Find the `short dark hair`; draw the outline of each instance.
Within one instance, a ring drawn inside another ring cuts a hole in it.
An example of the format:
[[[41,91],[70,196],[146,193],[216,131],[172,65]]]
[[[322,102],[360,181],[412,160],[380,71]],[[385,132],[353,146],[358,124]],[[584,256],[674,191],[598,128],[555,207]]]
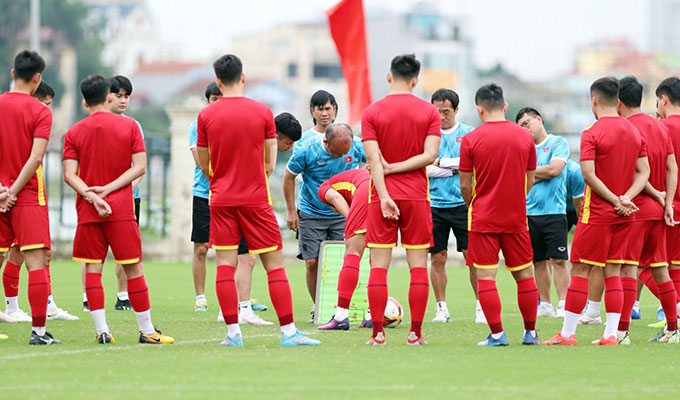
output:
[[[287,112],[283,112],[275,117],[276,132],[281,134],[289,138],[295,142],[301,138],[301,134],[302,130],[301,125],[297,119],[291,114]]]
[[[212,95],[222,96],[222,94],[219,88],[216,83],[217,82],[210,82],[207,86],[205,90],[205,98],[209,100]]]
[[[53,87],[43,80],[42,79],[39,85],[33,94],[33,97],[37,98],[38,100],[43,101],[48,97],[53,98],[55,97],[55,93]]]
[[[130,96],[132,94],[133,88],[130,80],[126,76],[118,75],[110,78],[110,85],[111,83],[110,89],[111,93],[117,94],[121,89],[125,89],[126,95]]]
[[[233,84],[239,81],[243,72],[243,68],[241,60],[236,55],[228,54],[217,59],[213,64],[213,68],[217,78],[223,83],[227,85]]]
[[[108,94],[110,93],[110,80],[100,75],[89,75],[81,82],[80,87],[82,93],[86,103],[91,106],[97,105],[105,102]]]
[[[525,114],[529,114],[529,116],[534,117],[541,117],[542,119],[542,116],[535,108],[531,107],[523,107],[517,114],[515,120],[516,124]]]
[[[655,93],[658,98],[665,94],[673,105],[680,106],[680,78],[672,76],[665,79],[659,84],[657,88]]]
[[[448,99],[454,110],[458,108],[459,102],[459,98],[458,94],[454,91],[449,89],[441,88],[434,92],[431,98],[431,103],[438,101],[444,102]]]
[[[14,59],[14,64],[13,66],[15,79],[21,79],[27,82],[31,80],[36,73],[42,73],[46,66],[44,59],[35,51],[23,50],[16,55]]]
[[[312,96],[310,100],[310,108],[320,107],[330,102],[331,106],[333,106],[337,113],[338,105],[334,95],[324,90],[317,90]],[[313,117],[313,122],[316,126],[317,121]]]
[[[339,134],[338,130],[342,127],[347,128],[345,129],[349,130],[350,136],[350,140],[352,140],[353,132],[351,126],[345,123],[339,123],[337,124],[332,124],[326,129],[325,136],[327,142],[330,146],[331,141]]]
[[[597,98],[602,105],[609,106],[616,106],[618,102],[619,80],[613,77],[604,77],[596,80],[590,87],[590,91],[591,95]]]
[[[619,81],[618,98],[623,104],[629,107],[640,107],[642,102],[643,92],[643,86],[638,80],[635,76],[626,76]]]
[[[498,85],[494,83],[490,83],[479,88],[476,93],[475,98],[475,104],[482,107],[487,110],[493,110],[502,109],[505,104],[502,88]]]
[[[419,74],[421,65],[419,61],[416,59],[415,54],[404,54],[396,56],[392,59],[391,64],[390,71],[393,77],[393,78],[409,80],[418,76]]]

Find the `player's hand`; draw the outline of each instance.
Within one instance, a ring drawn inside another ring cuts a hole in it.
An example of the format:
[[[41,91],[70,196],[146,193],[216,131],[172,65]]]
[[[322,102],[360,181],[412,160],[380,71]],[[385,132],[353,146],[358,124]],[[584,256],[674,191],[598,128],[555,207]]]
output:
[[[287,222],[288,228],[294,231],[297,231],[299,227],[299,218],[296,210],[292,210],[288,212],[286,220]]]
[[[385,175],[389,175],[391,172],[392,174],[392,169],[391,164],[390,164],[383,158],[381,154],[380,155],[380,161],[383,168],[383,174]]]
[[[627,196],[621,195],[617,200],[617,201],[614,205],[614,209],[618,215],[626,217],[635,214],[639,209]]]
[[[93,205],[101,218],[105,218],[111,215],[112,211],[110,205],[103,199],[93,192],[88,192],[87,196],[85,197],[87,201]]]
[[[86,188],[86,192],[93,192],[99,197],[102,199],[106,198],[110,193],[107,187],[108,186],[93,186]]]
[[[667,226],[675,226],[679,224],[680,224],[680,222],[674,220],[674,212],[672,204],[669,205],[664,208],[664,220]]]
[[[382,214],[385,219],[394,220],[398,220],[400,215],[400,210],[394,201],[389,197],[385,199],[381,199],[381,208]]]

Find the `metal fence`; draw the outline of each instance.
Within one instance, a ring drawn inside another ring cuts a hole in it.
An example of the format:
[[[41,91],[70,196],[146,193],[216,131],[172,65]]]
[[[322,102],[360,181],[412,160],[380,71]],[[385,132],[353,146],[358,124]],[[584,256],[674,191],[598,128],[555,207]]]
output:
[[[169,192],[171,159],[170,154],[170,137],[148,132],[145,136],[145,142],[147,150],[147,171],[140,185],[141,206],[140,215],[140,227],[144,236],[167,237],[169,227]],[[77,217],[75,205],[75,192],[63,180],[62,156],[63,142],[63,137],[58,147],[48,148],[43,165],[51,223],[52,237],[66,239],[72,239],[77,223]]]

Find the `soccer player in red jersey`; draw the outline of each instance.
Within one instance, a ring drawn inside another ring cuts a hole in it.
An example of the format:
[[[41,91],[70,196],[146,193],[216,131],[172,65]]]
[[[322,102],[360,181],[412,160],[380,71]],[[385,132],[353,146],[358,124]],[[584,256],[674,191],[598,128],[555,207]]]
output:
[[[464,137],[461,147],[460,176],[461,192],[468,207],[468,227],[469,233],[468,262],[477,269],[477,285],[478,297],[491,331],[486,340],[479,342],[478,346],[508,346],[508,341],[501,322],[501,304],[495,281],[498,265],[498,252],[502,249],[505,259],[506,267],[512,274],[517,283],[518,303],[524,322],[523,345],[538,345],[535,327],[538,303],[538,292],[531,267],[533,255],[526,217],[526,196],[533,185],[536,166],[536,152],[532,136],[527,130],[505,119],[507,108],[501,87],[492,83],[478,89],[475,99],[478,115],[484,123]]]
[[[433,245],[432,222],[426,166],[432,164],[437,157],[441,137],[439,112],[435,106],[411,94],[417,84],[420,64],[413,54],[393,57],[387,79],[390,85],[390,94],[366,108],[362,117],[362,138],[367,159],[371,169],[372,183],[367,220],[366,244],[370,249],[371,269],[368,286],[369,307],[371,311],[373,334],[367,345],[385,345],[383,318],[388,296],[387,273],[391,261],[392,247],[396,246],[399,231],[402,245],[406,250],[410,273],[409,304],[411,312],[411,327],[407,340],[408,345],[428,344],[422,337],[421,330],[429,292],[429,283],[427,269],[427,257],[429,249]]]
[[[2,281],[5,295],[6,307],[6,313],[9,318],[8,322],[30,322],[31,318],[19,307],[18,298],[18,291],[21,266],[24,261],[23,255],[15,241],[8,252],[8,259],[2,274]],[[52,293],[50,273],[50,263],[52,254],[51,250],[47,250],[46,255],[46,268],[49,285],[48,292],[47,320],[79,320],[79,318],[58,307],[53,297]],[[49,108],[55,96],[54,89],[42,79],[32,96]],[[0,254],[0,266],[3,258]]]
[[[368,207],[368,198],[370,187],[370,174],[368,170],[361,168],[346,171],[336,175],[324,182],[318,191],[318,196],[324,203],[328,204],[337,212],[347,219],[344,233],[346,249],[342,267],[338,280],[338,301],[335,316],[326,324],[318,327],[319,330],[349,330],[349,308],[352,296],[358,282],[360,269],[360,263],[365,247],[366,219]],[[342,128],[352,130],[349,126],[342,124]]]
[[[636,213],[633,231],[629,237],[630,241],[621,271],[621,276],[624,298],[617,336],[620,344],[630,344],[630,339],[628,333],[632,309],[637,297],[638,281],[638,266],[642,269],[640,276],[643,280],[647,276],[652,277],[656,287],[655,295],[659,298],[667,320],[667,327],[658,341],[664,342],[679,343],[680,337],[677,332],[677,297],[675,288],[669,275],[666,248],[666,226],[674,227],[674,219],[673,200],[677,186],[677,166],[673,147],[668,137],[666,129],[658,119],[641,112],[643,86],[635,77],[629,76],[620,80],[619,91],[618,113],[634,125],[644,138],[650,170],[649,180],[643,191],[633,201],[640,210]]]
[[[199,113],[197,125],[198,130],[197,147],[200,165],[209,165],[210,185],[210,246],[216,250],[217,271],[216,291],[228,332],[222,344],[226,346],[243,346],[238,319],[238,295],[235,282],[235,272],[238,245],[243,234],[251,253],[259,254],[268,276],[270,297],[278,315],[282,333],[281,346],[320,345],[319,341],[308,338],[296,329],[293,318],[292,295],[283,262],[281,234],[272,206],[267,179],[273,171],[276,162],[277,142],[275,122],[272,113],[265,105],[242,96],[245,80],[241,61],[237,56],[229,54],[221,57],[213,63],[217,84],[223,95],[221,99],[205,108]]]
[[[577,345],[575,333],[578,318],[587,301],[589,271],[594,267],[603,268],[605,291],[606,326],[602,338],[592,343],[599,345],[618,345],[617,332],[623,305],[623,290],[621,280],[621,266],[625,260],[629,239],[632,233],[634,219],[632,215],[638,210],[631,200],[640,193],[645,186],[649,177],[649,167],[644,139],[633,125],[617,113],[619,83],[616,78],[607,77],[596,80],[590,87],[591,107],[597,122],[583,132],[581,139],[581,167],[586,186],[584,200],[572,243],[572,277],[567,292],[564,323],[561,332],[542,344],[553,345]]]
[[[47,250],[51,248],[48,211],[42,169],[42,161],[48,144],[52,121],[52,115],[50,109],[31,96],[40,84],[45,63],[42,57],[34,51],[23,50],[15,58],[12,73],[15,89],[0,96],[0,159],[2,163],[0,170],[0,185],[9,188],[4,200],[0,200],[0,210],[4,210],[0,215],[0,255],[6,253],[15,240],[20,249],[24,254],[24,259],[29,272],[28,295],[32,317],[32,333],[29,343],[34,345],[59,343],[45,328],[49,282],[45,267]]]
[[[107,323],[104,306],[104,293],[101,277],[103,265],[110,246],[116,263],[122,265],[128,280],[129,297],[139,325],[139,343],[164,344],[174,343],[174,338],[164,335],[153,326],[150,313],[149,293],[143,272],[140,234],[135,219],[133,207],[132,182],[146,172],[146,150],[139,127],[134,119],[110,113],[112,98],[109,81],[101,75],[87,76],[79,85],[84,98],[83,104],[91,114],[70,128],[64,139],[63,159],[64,181],[77,192],[78,223],[73,246],[73,261],[86,264],[86,292],[97,335],[96,341],[101,344],[115,343]]]
[[[674,151],[677,154],[680,150],[680,79],[676,77],[669,77],[661,82],[658,86],[655,93],[657,98],[657,115],[661,118],[660,122],[667,129],[667,133]],[[666,226],[666,233],[667,259],[669,265],[669,273],[670,277],[673,282],[679,301],[678,308],[680,308],[680,228],[677,221],[671,226]],[[644,282],[649,288],[652,293],[658,296],[659,291],[648,271],[643,271],[640,275],[640,280]],[[680,211],[680,187],[673,193],[672,206],[674,215],[678,215]],[[652,339],[662,339],[668,327]]]

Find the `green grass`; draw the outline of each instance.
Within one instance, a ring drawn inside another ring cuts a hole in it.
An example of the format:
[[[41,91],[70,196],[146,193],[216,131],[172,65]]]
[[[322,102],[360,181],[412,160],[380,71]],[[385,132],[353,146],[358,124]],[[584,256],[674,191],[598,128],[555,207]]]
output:
[[[488,334],[488,327],[473,323],[474,303],[465,268],[449,268],[448,302],[453,321],[447,324],[424,323],[424,335],[430,344],[422,347],[406,347],[407,323],[387,332],[388,346],[370,347],[364,345],[370,334],[369,330],[353,328],[348,332],[315,332],[314,327],[306,324],[310,302],[304,284],[303,264],[289,265],[288,273],[292,286],[298,327],[324,342],[317,348],[280,348],[278,327],[243,327],[245,348],[226,348],[218,345],[226,331],[224,324],[216,323],[217,303],[214,291],[214,264],[209,269],[208,283],[209,313],[193,312],[194,293],[189,264],[145,263],[145,270],[150,288],[153,320],[162,331],[177,338],[177,344],[165,346],[138,345],[136,323],[132,312],[108,311],[109,324],[117,341],[114,345],[105,347],[94,343],[94,328],[89,314],[81,311],[81,291],[79,265],[69,262],[54,262],[52,266],[54,293],[59,306],[81,317],[77,322],[48,322],[48,330],[64,342],[60,346],[28,347],[30,324],[0,324],[0,332],[9,335],[11,339],[0,342],[0,391],[2,399],[63,398],[113,399],[128,398],[162,399],[173,398],[293,398],[435,398],[560,398],[584,395],[601,398],[632,398],[646,395],[656,398],[677,395],[680,389],[675,368],[680,350],[678,346],[649,343],[645,340],[656,332],[645,326],[654,320],[657,303],[646,291],[643,297],[642,320],[633,322],[631,347],[601,348],[588,344],[601,335],[600,326],[580,326],[578,330],[580,344],[577,348],[521,347],[522,322],[516,303],[515,285],[508,271],[499,271],[499,287],[503,304],[503,320],[511,345],[506,348],[480,348],[474,345]],[[390,294],[400,300],[407,310],[408,269],[395,267],[389,272]],[[253,296],[271,307],[261,314],[268,320],[276,320],[267,292],[266,276],[259,266],[254,276]],[[113,266],[108,264],[104,281],[108,310],[112,309],[115,293]],[[539,319],[540,338],[546,339],[561,328],[561,319]],[[22,271],[20,304],[28,312],[26,293],[26,272]],[[426,321],[432,320],[434,306],[429,306]]]

